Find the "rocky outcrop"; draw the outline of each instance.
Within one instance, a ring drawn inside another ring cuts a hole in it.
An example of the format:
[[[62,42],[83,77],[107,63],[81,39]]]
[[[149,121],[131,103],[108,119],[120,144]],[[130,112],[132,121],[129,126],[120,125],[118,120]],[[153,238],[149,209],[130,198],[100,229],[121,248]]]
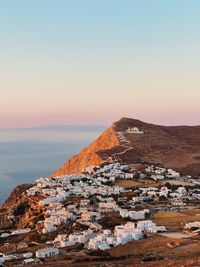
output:
[[[24,194],[26,190],[33,186],[32,184],[21,184],[14,188],[7,200],[4,203],[0,209],[0,228],[1,230],[6,229],[17,228],[34,227],[36,222],[40,220],[42,218],[43,214],[43,209],[38,205],[38,201],[43,197],[34,197],[30,198],[25,195],[27,194]]]
[[[21,200],[22,194],[31,187],[34,185],[30,184],[22,184],[17,186],[13,189],[13,190],[10,195],[7,199],[2,206],[2,208],[9,209],[17,205],[18,201]]]

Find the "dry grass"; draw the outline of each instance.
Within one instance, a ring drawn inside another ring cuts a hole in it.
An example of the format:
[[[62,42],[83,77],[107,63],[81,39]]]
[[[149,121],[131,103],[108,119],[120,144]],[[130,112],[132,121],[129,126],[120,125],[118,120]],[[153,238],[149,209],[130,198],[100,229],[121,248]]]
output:
[[[154,216],[155,219],[162,218],[172,218],[183,217],[188,216],[180,212],[172,211],[158,211]]]
[[[120,186],[125,188],[136,187],[143,185],[142,183],[132,180],[118,179],[117,178],[115,185]]]

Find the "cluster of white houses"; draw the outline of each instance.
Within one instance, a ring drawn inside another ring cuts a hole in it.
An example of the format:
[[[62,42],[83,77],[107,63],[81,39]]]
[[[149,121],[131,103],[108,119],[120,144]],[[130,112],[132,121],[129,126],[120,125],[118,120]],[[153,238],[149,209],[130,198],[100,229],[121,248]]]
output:
[[[109,164],[102,167],[91,167],[85,168],[82,174],[66,175],[66,176],[47,178],[40,178],[36,180],[36,185],[32,187],[25,193],[29,196],[40,195],[44,197],[43,199],[39,201],[39,205],[45,207],[45,219],[37,223],[41,225],[42,232],[43,234],[55,231],[60,225],[69,221],[76,221],[87,222],[89,227],[89,233],[80,233],[80,237],[70,235],[64,242],[63,235],[59,236],[61,244],[70,244],[79,238],[82,240],[88,240],[88,235],[95,229],[94,225],[94,221],[98,221],[102,217],[105,212],[117,211],[122,218],[127,218],[131,220],[145,220],[150,211],[146,209],[135,211],[133,206],[137,203],[142,203],[150,200],[156,197],[161,197],[170,198],[175,205],[182,205],[182,200],[187,194],[185,187],[180,187],[175,191],[170,190],[166,187],[156,188],[158,187],[146,187],[137,189],[137,195],[127,202],[132,209],[121,208],[114,199],[113,196],[131,191],[115,185],[114,183],[117,178],[133,179],[135,175],[135,171],[128,166],[130,165],[120,165],[118,162],[113,164]],[[150,175],[153,180],[168,178],[176,178],[181,177],[179,173],[171,169],[167,169],[153,166],[149,166],[139,173],[143,180],[146,175]],[[72,196],[78,196],[83,198],[79,204],[65,206],[61,203]],[[97,202],[96,206],[90,204],[90,198],[95,196]]]
[[[151,233],[155,233],[159,231],[166,231],[166,228],[163,226],[158,226],[150,220],[141,220],[136,223],[132,222],[128,222],[123,225],[119,225],[115,226],[114,231],[108,229],[104,229],[100,231],[95,232],[90,229],[86,231],[78,232],[68,235],[68,236],[64,234],[60,234],[55,238],[54,243],[56,246],[61,247],[69,246],[77,244],[84,244],[87,249],[94,250],[98,249],[103,250],[108,249],[112,246],[116,246],[127,243],[134,240],[138,240],[142,238],[144,232]]]
[[[2,253],[0,253],[0,266],[5,266],[4,263],[14,260],[19,260],[21,261],[23,259],[24,266],[25,265],[37,264],[38,260],[37,262],[38,259],[42,259],[59,255],[59,249],[54,247],[48,247],[36,251],[35,254],[34,256],[34,254],[30,252],[24,253],[22,255],[18,254],[11,254],[7,255]],[[10,264],[9,266],[11,266]]]
[[[127,179],[131,179],[135,178],[144,179],[148,177],[149,178],[153,180],[160,180],[174,178],[174,179],[181,178],[181,177],[180,173],[174,170],[169,168],[167,169],[165,168],[152,165],[147,167],[148,168],[144,168],[144,170],[136,171],[128,165],[120,165],[119,163],[115,163],[113,164],[105,165],[105,166],[101,168],[97,166],[93,167],[88,167],[84,169],[84,172],[90,174],[94,175],[98,177],[99,176],[108,178],[110,177],[113,182],[116,178]]]
[[[158,187],[142,187],[134,191],[138,194],[127,202],[132,209],[130,210],[120,207],[113,198],[114,195],[118,196],[122,193],[124,193],[135,190],[125,190],[123,187],[115,186],[114,181],[118,178],[122,178],[132,179],[135,175],[134,170],[129,167],[129,165],[120,165],[119,163],[109,164],[102,167],[89,167],[84,169],[84,173],[80,174],[68,175],[59,177],[45,178],[40,178],[36,180],[36,184],[28,190],[26,192],[27,196],[42,195],[43,199],[39,201],[39,205],[45,207],[45,219],[37,223],[41,225],[42,232],[43,234],[55,231],[60,225],[69,221],[74,221],[80,219],[83,221],[92,221],[100,219],[103,213],[113,211],[118,212],[122,218],[128,218],[131,220],[144,220],[150,211],[146,209],[138,211],[133,210],[136,203],[143,203],[159,197],[169,198],[174,206],[184,206],[183,199],[194,197],[181,186],[174,192],[166,187],[156,188]],[[180,177],[179,173],[171,169],[167,169],[153,166],[149,166],[139,173],[143,174],[142,178],[149,174],[154,179],[174,178],[176,179]],[[79,204],[65,206],[61,203],[72,196],[78,196],[83,198]],[[90,198],[95,196],[98,206],[90,205]],[[195,198],[200,198],[200,194],[194,193]]]
[[[126,190],[123,187],[115,186],[115,180],[119,178],[124,179],[147,179],[160,180],[172,178],[182,180],[181,174],[171,169],[167,169],[153,166],[145,167],[139,171],[128,165],[122,165],[118,163],[106,165],[102,167],[88,167],[84,169],[82,174],[76,174],[57,177],[40,178],[36,180],[35,185],[26,191],[27,198],[40,195],[41,199],[38,204],[43,211],[44,218],[36,224],[43,235],[58,230],[58,234],[56,238],[47,242],[53,246],[36,251],[35,258],[32,253],[27,253],[23,255],[25,264],[34,263],[36,258],[44,258],[59,255],[59,247],[65,247],[77,244],[83,244],[86,249],[93,250],[99,249],[104,250],[135,240],[141,239],[145,233],[154,233],[166,230],[165,226],[158,226],[149,219],[151,212],[150,207],[144,205],[152,200],[155,201],[160,198],[168,200],[172,207],[184,206],[186,200],[200,200],[200,190],[196,189],[187,190],[182,185],[173,190],[165,186],[155,187],[143,187]],[[112,228],[108,229],[101,223],[101,219],[105,217],[108,212],[122,218],[125,224],[116,225]],[[65,233],[59,230],[59,226],[64,225],[69,223],[84,226],[78,230],[73,230],[69,233]],[[26,234],[32,230],[28,228],[15,230],[11,232],[1,234],[0,238],[6,238],[11,235]],[[200,229],[200,222],[191,222],[186,224],[185,228],[190,229]],[[0,258],[0,264],[12,257],[3,255]],[[67,200],[75,198],[80,200],[73,202]],[[127,198],[128,193],[132,194],[131,197]],[[134,131],[136,131],[129,128],[129,132]],[[188,177],[192,183],[192,177]],[[141,208],[135,208],[138,204]],[[197,184],[195,179],[193,184]]]
[[[151,179],[156,180],[164,180],[162,179],[172,178],[177,179],[175,178],[180,178],[180,173],[175,171],[175,170],[163,168],[164,167],[152,166],[154,165],[147,167],[145,170],[146,172],[151,174],[150,177]]]
[[[95,195],[100,196],[104,196],[104,202],[99,201],[99,208],[97,213],[96,211],[96,217],[100,217],[100,213],[115,209],[117,204],[105,197],[113,195],[118,195],[122,192],[126,192],[123,187],[115,186],[109,186],[104,183],[109,180],[101,177],[96,179],[90,175],[71,175],[67,176],[54,178],[41,178],[36,181],[36,185],[25,192],[29,197],[38,194],[45,198],[39,201],[39,205],[45,207],[45,219],[37,224],[43,225],[42,230],[43,234],[50,232],[55,231],[59,225],[68,221],[72,221],[77,219],[77,217],[83,216],[92,216],[91,211],[94,211],[92,206],[89,214],[88,211],[87,206],[90,202],[89,198]],[[65,207],[63,206],[62,201],[66,200],[68,197],[72,197],[75,196],[79,196],[84,198],[81,202],[79,206],[75,205],[69,205]]]

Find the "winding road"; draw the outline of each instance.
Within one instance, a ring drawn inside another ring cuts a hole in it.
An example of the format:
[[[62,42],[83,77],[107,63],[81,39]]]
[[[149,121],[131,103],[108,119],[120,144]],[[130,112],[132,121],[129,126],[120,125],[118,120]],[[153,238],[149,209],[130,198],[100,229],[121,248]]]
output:
[[[116,132],[117,137],[119,140],[121,144],[121,145],[124,149],[123,151],[115,153],[111,155],[112,158],[116,158],[117,156],[125,154],[126,152],[134,148],[132,147],[131,142],[132,141],[127,140],[123,132]]]

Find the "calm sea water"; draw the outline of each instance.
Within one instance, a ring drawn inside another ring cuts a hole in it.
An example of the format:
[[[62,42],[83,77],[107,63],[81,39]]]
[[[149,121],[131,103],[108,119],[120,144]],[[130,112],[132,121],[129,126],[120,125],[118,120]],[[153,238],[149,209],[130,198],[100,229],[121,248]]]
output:
[[[63,164],[68,158],[77,153],[85,146],[95,139],[101,132],[77,132],[57,131],[39,130],[35,131],[29,130],[1,130],[0,133],[0,203],[6,199],[6,198],[15,186],[22,183],[29,183],[34,182],[36,178],[48,176]]]

